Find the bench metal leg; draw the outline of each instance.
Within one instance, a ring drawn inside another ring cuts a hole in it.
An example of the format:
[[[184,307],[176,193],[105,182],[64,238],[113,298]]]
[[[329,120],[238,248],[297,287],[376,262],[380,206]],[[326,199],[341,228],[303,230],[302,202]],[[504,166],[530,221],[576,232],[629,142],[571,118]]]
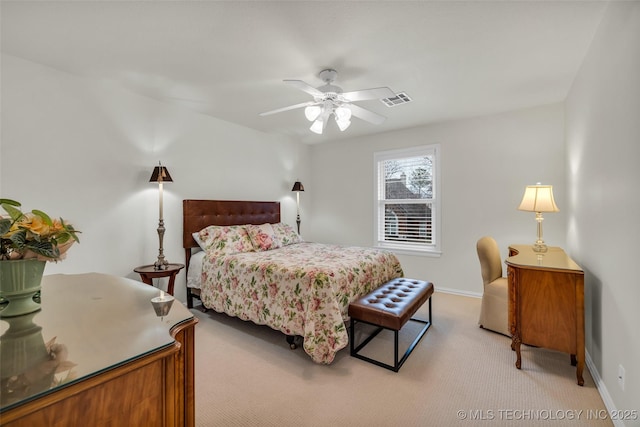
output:
[[[412,317],[409,321],[419,322],[424,325],[414,340],[410,345],[400,360],[398,360],[399,352],[399,331],[394,329],[394,365],[390,365],[385,363],[360,354],[359,353],[368,343],[384,329],[391,330],[374,324],[351,317],[350,322],[350,329],[351,333],[350,342],[350,355],[360,359],[396,372],[398,372],[400,368],[425,334],[431,325],[432,319],[432,311],[431,296],[428,300],[429,307],[428,320],[417,319]],[[370,334],[367,338],[356,347],[355,344],[355,323],[365,323],[373,326],[377,326],[376,330]]]

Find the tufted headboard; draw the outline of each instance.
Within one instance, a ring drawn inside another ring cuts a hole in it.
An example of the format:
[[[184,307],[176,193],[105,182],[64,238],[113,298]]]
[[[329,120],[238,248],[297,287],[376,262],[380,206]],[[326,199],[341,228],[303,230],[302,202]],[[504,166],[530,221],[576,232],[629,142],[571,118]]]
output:
[[[187,251],[198,246],[191,233],[197,232],[210,225],[233,225],[275,223],[280,222],[280,202],[254,201],[208,200],[183,200],[183,246]]]
[[[276,223],[280,222],[280,202],[258,201],[207,200],[183,200],[183,246],[185,250],[185,258],[186,270],[189,271],[192,249],[199,246],[191,235],[210,225],[234,225]],[[187,286],[187,300],[189,309],[193,307],[192,299],[193,295],[199,297],[199,290],[192,290]]]
[[[210,225],[233,225],[275,223],[280,222],[280,202],[248,201],[213,200],[183,200],[183,245],[184,249],[198,247],[191,234],[197,232]]]

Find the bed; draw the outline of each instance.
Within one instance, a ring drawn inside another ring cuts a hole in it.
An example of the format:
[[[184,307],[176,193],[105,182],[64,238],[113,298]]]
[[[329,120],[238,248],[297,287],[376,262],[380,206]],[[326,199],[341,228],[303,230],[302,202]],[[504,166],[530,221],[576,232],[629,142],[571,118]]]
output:
[[[403,275],[399,260],[392,253],[371,248],[322,244],[303,241],[292,228],[280,222],[280,202],[209,200],[183,200],[183,242],[187,275],[187,304],[193,308],[193,298],[199,298],[204,307],[283,332],[291,343],[291,337],[302,336],[304,350],[315,363],[329,364],[333,361],[337,352],[348,345],[347,321],[349,303],[370,292],[383,283]],[[246,243],[245,232],[249,237],[250,243]]]

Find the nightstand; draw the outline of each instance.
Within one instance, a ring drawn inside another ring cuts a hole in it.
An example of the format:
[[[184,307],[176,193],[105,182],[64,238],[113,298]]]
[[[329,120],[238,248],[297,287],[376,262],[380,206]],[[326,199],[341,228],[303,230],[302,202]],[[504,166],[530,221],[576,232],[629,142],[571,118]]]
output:
[[[175,278],[179,271],[185,267],[184,264],[168,264],[166,269],[160,270],[156,270],[154,264],[150,265],[140,266],[134,269],[134,272],[138,273],[144,283],[153,286],[152,279],[157,278],[169,277],[169,281],[167,291],[170,295],[173,295],[175,280]]]

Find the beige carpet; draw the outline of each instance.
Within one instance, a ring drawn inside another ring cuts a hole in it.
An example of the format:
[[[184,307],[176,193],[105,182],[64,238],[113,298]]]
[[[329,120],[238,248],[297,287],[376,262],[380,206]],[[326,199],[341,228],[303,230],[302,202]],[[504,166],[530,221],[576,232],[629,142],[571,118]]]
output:
[[[341,350],[331,365],[317,365],[300,349],[290,351],[282,333],[213,312],[202,313],[197,309],[192,310],[201,321],[196,327],[196,426],[403,426],[535,425],[566,426],[612,425],[589,372],[585,369],[585,386],[576,385],[575,372],[566,354],[523,346],[521,371],[514,368],[515,353],[511,351],[509,338],[477,327],[480,299],[436,292],[433,297],[433,325],[398,373],[350,357],[348,348]],[[388,355],[387,362],[392,361],[392,334],[388,333],[373,341],[371,351],[378,356]],[[405,328],[401,334],[411,340],[415,327]],[[424,316],[427,304],[418,312]]]

